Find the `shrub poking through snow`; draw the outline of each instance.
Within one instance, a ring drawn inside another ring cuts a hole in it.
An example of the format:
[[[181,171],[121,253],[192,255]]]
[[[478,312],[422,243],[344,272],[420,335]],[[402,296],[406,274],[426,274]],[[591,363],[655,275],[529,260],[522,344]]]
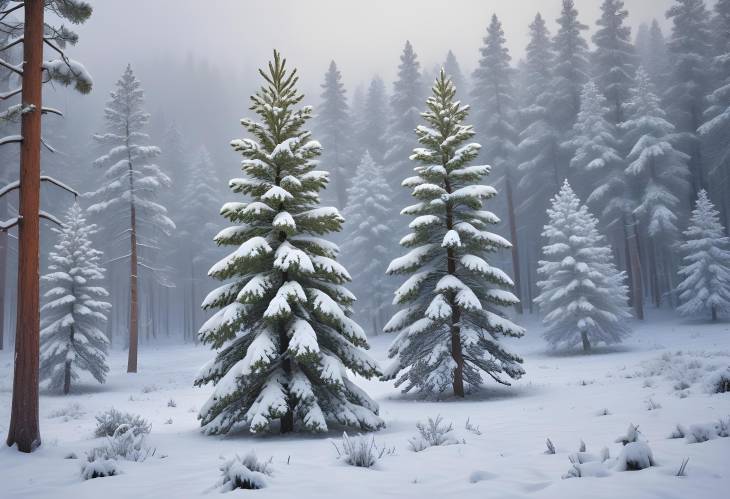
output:
[[[681,477],[686,476],[686,468],[689,461],[689,457],[685,458],[684,458],[677,472],[676,471],[676,476]]]
[[[546,440],[546,444],[547,450],[546,448],[545,454],[555,454],[556,452],[555,446],[549,438],[547,438]]]
[[[149,422],[140,416],[129,413],[124,413],[112,408],[95,417],[98,423],[95,431],[95,436],[99,437],[108,436],[113,436],[120,427],[125,425],[125,431],[131,430],[134,435],[147,434],[151,432],[151,426]]]
[[[233,458],[226,461],[220,468],[222,476],[216,485],[224,492],[228,492],[237,489],[262,489],[269,485],[269,478],[272,473],[270,461],[264,462],[259,461],[254,452],[252,452],[241,458],[238,454]]]
[[[74,402],[62,408],[60,408],[49,413],[48,418],[62,418],[64,422],[80,419],[85,413],[82,407],[78,403]]]
[[[436,446],[451,445],[460,443],[453,433],[453,423],[446,424],[441,416],[437,416],[435,419],[429,418],[426,424],[420,422],[416,424],[419,434],[409,440],[409,446],[414,452],[418,452],[424,450],[429,447]]]
[[[618,437],[615,441],[616,443],[620,443],[625,446],[629,443],[635,442],[639,441],[639,439],[641,434],[638,429],[638,426],[632,425],[634,424],[629,424],[626,435]]]
[[[178,406],[177,405],[174,399],[170,399],[167,403],[167,406],[170,407],[174,408]]]
[[[670,433],[669,438],[670,439],[676,439],[685,438],[687,434],[687,429],[682,426],[683,425],[677,424],[674,430]]]
[[[344,459],[347,464],[358,467],[370,468],[377,463],[377,462],[386,452],[385,448],[379,449],[375,443],[374,436],[368,436],[358,435],[352,438],[344,431],[341,447],[332,442],[340,458]]]
[[[730,417],[723,419],[719,419],[716,423],[698,424],[691,425],[686,433],[686,443],[700,443],[719,437],[725,438],[730,436]]]
[[[586,451],[586,446],[585,442],[581,439],[580,441],[579,448],[579,452],[585,453]]]
[[[707,389],[708,392],[717,394],[730,392],[730,367],[724,370],[716,372],[708,376],[706,383]]]
[[[470,432],[476,435],[482,435],[479,425],[475,425],[471,423],[469,418],[467,418],[467,420],[465,424],[465,429]]]
[[[114,459],[104,458],[92,453],[92,454],[87,455],[87,461],[81,464],[81,477],[85,480],[118,475],[120,471],[117,463]]]
[[[647,410],[650,411],[660,409],[662,408],[662,405],[658,403],[651,398],[648,398],[645,402]]]
[[[625,444],[617,460],[615,467],[616,471],[630,471],[641,470],[656,465],[652,452],[647,443],[642,441],[635,441]]]

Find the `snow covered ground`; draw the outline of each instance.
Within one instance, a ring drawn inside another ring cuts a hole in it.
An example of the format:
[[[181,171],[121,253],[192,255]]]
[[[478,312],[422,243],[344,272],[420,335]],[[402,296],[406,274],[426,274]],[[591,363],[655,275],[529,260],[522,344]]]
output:
[[[4,498],[186,498],[216,494],[222,459],[254,450],[261,459],[272,458],[270,487],[256,492],[239,490],[231,494],[283,498],[462,497],[489,498],[726,498],[730,485],[730,438],[718,438],[702,443],[688,443],[683,439],[667,439],[677,424],[711,423],[730,416],[730,393],[711,395],[705,390],[705,380],[712,372],[730,367],[730,323],[706,324],[660,315],[637,327],[633,336],[620,348],[597,349],[591,356],[549,353],[536,323],[527,320],[528,335],[511,346],[525,357],[526,376],[511,388],[494,387],[465,401],[422,401],[401,394],[389,383],[359,381],[379,403],[388,428],[375,434],[376,444],[396,451],[384,456],[373,469],[354,468],[340,461],[330,439],[340,445],[340,432],[324,435],[207,437],[200,433],[196,413],[211,391],[190,386],[197,369],[212,356],[206,347],[182,346],[146,347],[140,354],[140,375],[125,374],[126,353],[116,350],[111,357],[111,373],[105,386],[90,382],[66,397],[43,393],[41,400],[42,448],[29,456],[3,446],[0,450],[0,480]],[[148,443],[156,452],[144,462],[120,461],[121,475],[84,481],[80,477],[80,460],[64,459],[71,452],[83,458],[84,452],[104,442],[94,437],[95,415],[111,407],[143,415],[153,424]],[[641,471],[611,472],[605,477],[560,479],[571,468],[568,455],[577,451],[582,438],[589,452],[599,454],[604,445],[615,458],[622,448],[614,440],[625,433],[629,423],[635,423],[648,441],[658,466]],[[416,422],[439,415],[452,424],[463,444],[429,448],[417,454],[409,450],[408,439],[416,435]],[[0,355],[0,434],[6,435],[10,410],[11,356],[7,351]],[[390,337],[372,339],[372,354],[382,362]],[[686,477],[674,476],[684,457],[689,457]],[[545,454],[545,438],[550,438],[558,450],[555,455]],[[467,418],[482,431],[480,436],[464,429]]]

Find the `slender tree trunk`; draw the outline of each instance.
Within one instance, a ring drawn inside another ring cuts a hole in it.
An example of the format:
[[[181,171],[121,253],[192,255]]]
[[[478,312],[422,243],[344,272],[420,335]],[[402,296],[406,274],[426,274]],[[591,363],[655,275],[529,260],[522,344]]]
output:
[[[511,180],[508,174],[505,178],[508,210],[508,214],[512,247],[512,260],[514,283],[514,290],[517,297],[520,301],[515,306],[517,313],[523,314],[522,295],[520,272],[520,263],[517,228],[516,223],[516,216],[514,207]]]
[[[138,355],[138,264],[137,241],[136,206],[132,200],[130,220],[131,232],[130,281],[130,303],[129,314],[130,318],[129,331],[129,339],[128,360],[127,373],[137,373]],[[130,185],[133,192],[132,166],[130,162]]]
[[[637,319],[644,320],[643,289],[641,266],[639,251],[638,234],[636,224],[625,218],[624,225],[628,258],[627,266],[631,269],[630,277],[632,292],[632,296],[634,311]]]
[[[464,362],[460,337],[460,309],[456,304],[453,296],[449,298],[452,313],[450,330],[451,340],[451,354],[456,366],[453,373],[453,390],[455,395],[462,398],[465,396],[464,383],[463,377],[464,373]],[[456,275],[456,256],[452,248],[447,248],[447,273],[451,275]],[[452,208],[447,202],[446,209],[446,226],[447,230],[453,230],[453,215]],[[449,179],[447,176],[445,182],[446,193],[451,193],[452,191]]]
[[[71,361],[66,361],[64,368],[64,386],[63,391],[65,395],[69,394],[71,386]]]
[[[289,337],[285,326],[280,324],[279,333],[279,350],[280,356],[285,358],[282,362],[282,367],[285,373],[287,380],[291,379],[292,367],[290,357],[286,355],[289,345]],[[283,434],[294,432],[294,416],[293,405],[291,397],[287,397],[287,401],[288,409],[285,415],[280,418],[280,433]],[[283,272],[283,283],[288,280],[287,272]],[[282,232],[280,236],[282,241],[286,239],[286,235]],[[288,389],[288,383],[286,387]]]
[[[15,444],[20,452],[31,452],[40,445],[38,385],[39,375],[39,343],[40,323],[39,300],[40,172],[41,120],[42,98],[42,74],[45,1],[37,0],[25,0],[24,57],[22,83],[22,106],[27,112],[22,113],[21,124],[20,182],[19,209],[20,222],[18,226],[18,279],[14,377],[11,415],[7,443],[10,447]]]
[[[661,298],[662,294],[660,286],[659,271],[658,267],[656,247],[654,241],[650,239],[649,242],[649,258],[650,262],[649,268],[651,276],[652,296],[655,308],[660,308],[661,304]]]
[[[196,303],[196,297],[195,274],[195,262],[193,258],[191,261],[191,316],[192,319],[191,324],[191,334],[194,344],[198,344],[196,330],[197,326],[196,315],[196,310],[198,306]]]
[[[581,336],[582,344],[584,352],[590,352],[591,348],[591,345],[586,331],[582,329],[581,334]]]
[[[7,232],[0,232],[0,350],[4,350],[5,330],[5,312],[6,302],[5,297],[6,277],[6,273],[8,250],[8,237]],[[0,217],[3,217],[5,213],[4,210],[0,210]]]

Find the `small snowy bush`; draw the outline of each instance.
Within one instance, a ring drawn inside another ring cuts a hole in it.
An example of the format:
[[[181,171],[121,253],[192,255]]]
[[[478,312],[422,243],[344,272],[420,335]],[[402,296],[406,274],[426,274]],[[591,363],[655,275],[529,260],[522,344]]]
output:
[[[178,406],[177,405],[174,399],[170,399],[167,403],[167,406],[170,407],[174,408]]]
[[[566,474],[562,476],[563,479],[585,477],[604,477],[610,475],[610,470],[603,462],[597,461],[589,461],[585,463],[574,463],[571,468]]]
[[[341,447],[332,442],[340,458],[343,458],[346,463],[353,466],[360,467],[369,468],[376,464],[379,459],[385,454],[385,448],[380,449],[376,446],[374,436],[368,436],[358,435],[352,438],[344,431]]]
[[[555,454],[556,452],[555,446],[549,438],[547,438],[546,440],[546,444],[547,450],[546,448],[545,454]]]
[[[662,404],[658,403],[651,398],[648,398],[645,402],[647,410],[650,411],[656,410],[662,408]]]
[[[418,435],[409,439],[409,447],[415,452],[419,452],[433,446],[439,446],[456,444],[460,443],[453,434],[453,423],[445,424],[441,416],[437,416],[436,419],[429,418],[426,424],[421,422],[417,423]]]
[[[707,391],[711,393],[726,393],[730,392],[730,368],[716,372],[707,377],[706,383]]]
[[[228,460],[220,467],[221,477],[216,486],[224,492],[228,492],[237,489],[261,489],[269,485],[269,478],[272,473],[270,461],[261,463],[257,458],[255,453],[251,452],[242,459],[238,454],[233,458]]]
[[[689,430],[686,436],[686,443],[700,443],[708,441],[715,438],[717,435],[714,424],[694,424],[689,426]]]
[[[641,470],[656,465],[652,452],[647,443],[642,441],[635,441],[625,444],[617,460],[615,467],[616,471],[630,471]]]
[[[634,424],[630,424],[625,435],[618,437],[615,441],[616,443],[620,443],[625,446],[629,444],[629,443],[638,442],[640,438],[641,434],[638,430],[638,426],[632,425]]]
[[[151,455],[154,455],[155,450],[144,445],[146,433],[135,434],[132,428],[124,424],[119,426],[112,436],[108,437],[105,445],[92,449],[88,455],[100,459],[122,459],[130,461],[143,461]]]
[[[49,413],[49,418],[62,418],[64,422],[80,419],[85,413],[80,404],[74,402],[70,404],[65,407],[57,409]]]
[[[114,459],[104,458],[89,455],[86,462],[82,463],[81,470],[81,477],[85,480],[118,475],[120,471],[118,468],[117,463]]]
[[[669,438],[672,439],[676,439],[685,438],[687,434],[687,430],[682,425],[678,424],[677,424],[674,430],[670,433]]]
[[[151,426],[149,422],[138,415],[128,413],[124,413],[112,408],[97,416],[96,415],[97,425],[95,432],[95,436],[99,437],[108,436],[113,436],[117,430],[124,425],[127,430],[131,430],[134,435],[147,434],[151,432]]]

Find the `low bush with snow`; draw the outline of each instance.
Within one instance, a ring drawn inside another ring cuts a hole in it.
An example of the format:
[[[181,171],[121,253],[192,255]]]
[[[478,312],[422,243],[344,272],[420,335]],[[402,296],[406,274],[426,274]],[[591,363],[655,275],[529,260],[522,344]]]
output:
[[[60,408],[50,412],[48,416],[50,418],[61,418],[65,422],[72,420],[77,420],[84,416],[85,412],[79,403],[74,402],[62,408]]]
[[[345,431],[340,446],[333,442],[334,447],[337,451],[339,457],[343,459],[347,464],[358,467],[371,468],[389,451],[385,448],[379,448],[375,442],[374,436],[370,435],[369,436],[359,435],[351,438]]]
[[[98,478],[118,475],[120,472],[117,461],[113,458],[98,452],[98,449],[93,449],[86,454],[86,459],[81,465],[81,475],[82,479],[86,480]]]
[[[640,441],[636,441],[625,444],[616,462],[615,467],[616,471],[633,471],[645,469],[656,465],[651,449],[646,442]]]
[[[455,436],[453,432],[453,423],[446,424],[441,416],[437,416],[435,419],[429,418],[426,424],[421,422],[417,423],[417,428],[420,434],[409,439],[409,446],[412,451],[419,452],[429,447],[457,444],[461,442]]]
[[[151,455],[154,455],[155,450],[145,445],[144,445],[146,433],[140,433],[136,434],[132,428],[123,424],[116,429],[115,433],[111,437],[107,437],[105,445],[93,449],[87,454],[101,460],[108,459],[122,459],[130,461],[143,461]]]
[[[238,489],[262,489],[269,485],[269,479],[272,473],[270,461],[264,462],[259,461],[254,452],[252,452],[242,458],[238,455],[224,462],[220,469],[222,475],[216,486],[224,492],[228,492]]]
[[[100,437],[107,436],[109,437],[114,435],[120,427],[124,426],[126,431],[131,430],[134,435],[147,434],[151,432],[151,426],[149,422],[140,416],[129,413],[124,413],[112,408],[95,417],[98,423],[95,431],[95,436]]]
[[[730,392],[730,366],[727,369],[718,371],[708,376],[705,383],[708,392],[717,394]]]
[[[697,424],[691,425],[686,433],[686,443],[702,443],[718,437],[725,438],[730,436],[730,415],[729,417],[720,419],[715,423]]]

